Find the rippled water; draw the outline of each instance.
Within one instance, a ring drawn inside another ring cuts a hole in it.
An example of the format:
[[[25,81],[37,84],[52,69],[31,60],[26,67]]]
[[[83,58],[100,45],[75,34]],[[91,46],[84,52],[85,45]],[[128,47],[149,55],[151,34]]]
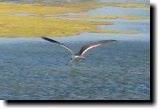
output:
[[[113,43],[110,45],[96,48],[91,50],[85,55],[86,59],[72,63],[69,63],[70,55],[62,48],[58,46],[50,44],[43,40],[39,39],[39,41],[27,41],[20,43],[0,43],[0,48],[1,52],[0,57],[0,99],[110,99],[120,100],[131,99],[149,99],[150,95],[150,76],[149,69],[150,71],[149,50],[149,43],[144,41],[139,42],[137,41],[121,41]],[[67,42],[65,39],[65,44],[68,44],[72,49],[77,51],[86,42],[82,42],[74,41],[73,43]]]

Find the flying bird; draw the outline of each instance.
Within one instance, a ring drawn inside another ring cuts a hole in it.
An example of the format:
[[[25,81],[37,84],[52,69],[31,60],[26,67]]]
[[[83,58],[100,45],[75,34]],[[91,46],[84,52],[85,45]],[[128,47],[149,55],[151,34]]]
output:
[[[103,45],[107,43],[110,43],[115,41],[117,40],[103,40],[95,42],[90,43],[83,46],[82,47],[78,53],[74,53],[71,49],[62,43],[59,42],[52,39],[46,37],[42,37],[42,39],[46,40],[53,43],[56,43],[63,47],[67,50],[72,54],[71,61],[73,61],[77,59],[80,59],[85,58],[84,55],[87,51],[95,47]]]

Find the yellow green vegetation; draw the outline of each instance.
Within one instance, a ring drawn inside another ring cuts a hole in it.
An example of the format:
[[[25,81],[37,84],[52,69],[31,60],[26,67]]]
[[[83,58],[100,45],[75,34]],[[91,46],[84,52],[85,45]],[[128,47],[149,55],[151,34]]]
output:
[[[133,20],[137,20],[150,19],[150,17],[142,16],[119,16],[119,18],[124,19]]]
[[[50,35],[59,36],[70,35],[77,34],[83,31],[89,31],[95,29],[96,31],[96,25],[101,24],[109,24],[111,23],[93,22],[88,21],[72,20],[65,20],[59,19],[53,18],[55,19],[49,19],[40,17],[32,16],[1,16],[0,19],[0,35],[3,36],[43,36],[52,36]]]
[[[89,2],[79,3],[75,2],[71,3],[61,3],[52,5],[36,4],[24,4],[16,3],[0,2],[0,36],[2,37],[8,36],[12,37],[25,36],[37,37],[42,36],[62,36],[73,35],[78,34],[85,31],[88,32],[110,33],[115,33],[132,34],[137,33],[132,31],[111,30],[98,29],[96,26],[99,25],[111,25],[112,23],[105,22],[87,21],[77,20],[69,19],[71,20],[56,18],[57,15],[70,12],[80,12],[94,8],[105,6],[106,6],[106,4],[95,2]],[[47,16],[52,16],[52,18],[47,18]],[[30,14],[26,16],[22,14]],[[19,14],[18,16],[15,14]]]
[[[72,12],[80,12],[91,9],[92,8],[96,8],[100,7],[105,6],[104,4],[96,2],[89,2],[79,3],[75,2],[67,3],[60,3],[51,5],[39,4],[32,4],[12,3],[4,2],[0,2],[0,14],[4,14],[21,13],[31,13],[37,15],[53,15],[65,13]]]
[[[111,15],[90,15],[82,14],[79,14],[75,15],[65,15],[65,17],[74,18],[84,18],[97,19],[121,19],[134,20],[138,20],[149,19],[149,17],[143,16],[125,16]]]
[[[100,22],[85,21],[75,20],[67,20],[59,19],[53,18],[55,19],[49,19],[40,17],[32,16],[1,16],[0,19],[0,35],[3,36],[25,36],[30,36],[34,37],[39,36],[64,36],[78,34],[81,32],[87,31],[88,32],[93,32],[114,33],[133,34],[136,32],[128,31],[108,30],[97,29],[96,25],[108,25],[112,23]]]

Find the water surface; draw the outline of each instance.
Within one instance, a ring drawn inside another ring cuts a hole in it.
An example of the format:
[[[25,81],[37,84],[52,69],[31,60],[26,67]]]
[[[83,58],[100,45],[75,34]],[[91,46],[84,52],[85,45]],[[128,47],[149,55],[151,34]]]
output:
[[[69,63],[70,58],[70,54],[68,53],[62,48],[58,46],[50,44],[45,41],[39,39],[39,41],[27,41],[20,43],[0,43],[0,48],[1,52],[0,57],[0,99],[67,99],[86,99],[84,100],[93,99],[106,99],[110,100],[141,99],[148,100],[150,96],[150,84],[149,82],[150,78],[149,43],[146,41],[119,41],[107,46],[99,47],[96,49],[91,50],[85,55],[86,59],[72,63]],[[64,43],[71,47],[74,51],[78,51],[81,46],[87,42],[83,42],[75,41],[71,43],[64,40]]]

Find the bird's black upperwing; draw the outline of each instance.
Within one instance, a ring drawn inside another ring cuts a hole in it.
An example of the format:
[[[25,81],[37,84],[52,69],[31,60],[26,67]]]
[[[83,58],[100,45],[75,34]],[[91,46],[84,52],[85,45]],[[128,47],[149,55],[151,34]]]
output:
[[[52,39],[46,37],[42,37],[42,39],[46,40],[53,43],[56,43],[63,47],[69,51],[73,54],[73,51],[65,45],[59,42]]]
[[[90,49],[104,44],[109,43],[116,41],[117,40],[101,40],[103,41],[93,42],[83,46],[80,50],[78,54],[79,55],[84,55],[84,53],[85,53]]]
[[[61,43],[52,39],[46,37],[42,37],[42,39],[46,40],[53,43],[57,43],[61,45],[63,45]]]

